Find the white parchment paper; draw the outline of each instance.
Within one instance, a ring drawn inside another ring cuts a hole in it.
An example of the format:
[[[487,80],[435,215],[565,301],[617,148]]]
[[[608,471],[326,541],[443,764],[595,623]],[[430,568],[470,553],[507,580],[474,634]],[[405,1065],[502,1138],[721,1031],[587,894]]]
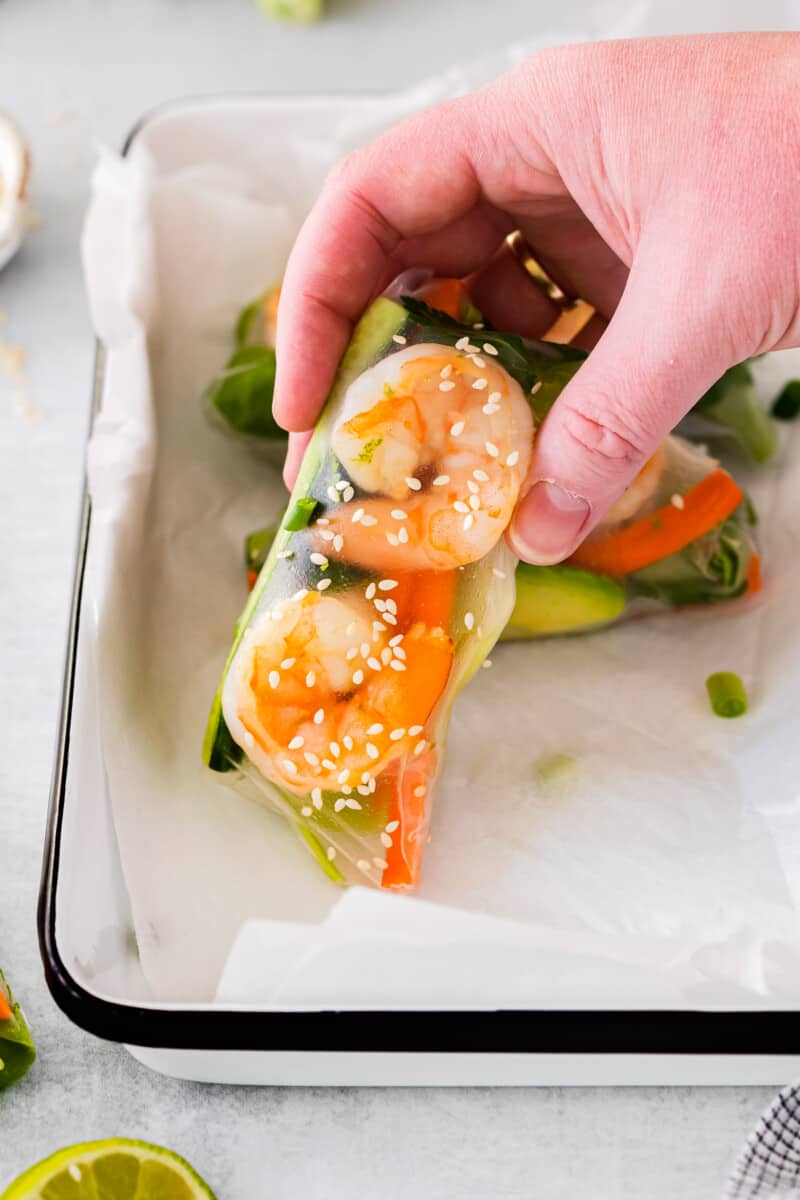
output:
[[[107,781],[142,964],[155,1000],[220,1000],[274,1007],[786,1006],[800,1001],[797,912],[800,899],[800,519],[800,443],[783,445],[778,462],[745,478],[762,515],[769,584],[762,601],[732,609],[659,616],[592,636],[499,648],[455,706],[445,780],[437,800],[419,900],[337,889],[324,878],[281,820],[244,799],[203,768],[199,756],[205,720],[245,594],[241,547],[246,533],[268,522],[286,499],[277,469],[207,425],[198,399],[229,352],[232,323],[241,304],[280,277],[291,241],[327,170],[339,155],[412,109],[479,84],[504,63],[458,70],[407,95],[370,101],[258,100],[188,106],[151,122],[125,160],[106,154],[97,168],[83,247],[94,320],[107,352],[104,397],[88,454],[93,513],[86,589],[94,618]],[[719,669],[738,671],[748,687],[753,711],[739,722],[720,722],[708,710],[704,677]],[[575,770],[559,781],[544,782],[538,766],[553,753],[575,757]],[[760,367],[767,394],[798,365],[783,355]]]

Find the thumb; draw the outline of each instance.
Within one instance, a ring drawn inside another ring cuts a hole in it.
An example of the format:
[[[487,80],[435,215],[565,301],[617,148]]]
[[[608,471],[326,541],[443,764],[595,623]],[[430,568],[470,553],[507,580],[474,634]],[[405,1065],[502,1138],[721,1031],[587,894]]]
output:
[[[634,264],[616,313],[591,355],[559,397],[538,432],[525,495],[519,505],[507,537],[513,549],[523,560],[540,565],[554,564],[569,556],[621,495],[670,431],[732,361],[721,342],[716,348],[676,296],[671,305],[662,292],[666,269],[645,272]]]

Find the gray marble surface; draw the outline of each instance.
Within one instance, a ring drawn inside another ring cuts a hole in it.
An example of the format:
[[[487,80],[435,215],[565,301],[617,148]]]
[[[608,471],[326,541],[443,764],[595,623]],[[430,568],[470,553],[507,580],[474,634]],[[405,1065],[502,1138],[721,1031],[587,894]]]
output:
[[[0,701],[3,711],[0,764],[0,959],[12,976],[36,1032],[41,1058],[26,1083],[0,1099],[0,1188],[29,1163],[70,1141],[121,1134],[165,1142],[187,1155],[226,1200],[258,1196],[319,1198],[378,1190],[386,1198],[512,1197],[692,1200],[717,1196],[731,1158],[770,1095],[770,1089],[607,1089],[339,1091],[201,1087],[151,1076],[117,1047],[98,1042],[71,1026],[56,1010],[44,987],[36,946],[35,908],[87,427],[92,341],[80,276],[78,237],[95,137],[116,146],[140,113],[171,97],[208,92],[392,87],[419,78],[463,56],[541,31],[552,23],[538,0],[495,0],[490,12],[477,0],[406,0],[401,9],[386,0],[331,0],[332,17],[317,29],[281,29],[259,17],[250,0],[4,0],[0,7],[0,106],[16,114],[33,143],[33,202],[42,219],[17,260],[0,275],[0,306],[6,318],[0,334],[29,352],[24,386],[0,374]],[[798,4],[720,3],[653,5],[644,18],[652,31],[798,24]],[[623,3],[573,4],[559,16],[561,30],[599,33],[631,7]]]

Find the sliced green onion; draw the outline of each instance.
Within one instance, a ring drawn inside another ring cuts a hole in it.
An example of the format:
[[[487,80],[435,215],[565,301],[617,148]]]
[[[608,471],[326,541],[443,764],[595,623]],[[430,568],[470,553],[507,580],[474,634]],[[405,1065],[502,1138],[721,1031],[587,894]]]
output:
[[[305,497],[297,500],[288,515],[284,523],[283,528],[288,531],[293,532],[301,530],[308,526],[318,506],[318,501],[312,497]]]
[[[706,681],[706,687],[713,712],[718,716],[724,718],[733,718],[738,717],[746,713],[748,709],[748,701],[744,686],[738,675],[730,672],[718,672],[710,675]]]
[[[795,420],[800,414],[800,380],[790,380],[784,387],[773,403],[771,411],[773,416],[777,419],[785,421]]]

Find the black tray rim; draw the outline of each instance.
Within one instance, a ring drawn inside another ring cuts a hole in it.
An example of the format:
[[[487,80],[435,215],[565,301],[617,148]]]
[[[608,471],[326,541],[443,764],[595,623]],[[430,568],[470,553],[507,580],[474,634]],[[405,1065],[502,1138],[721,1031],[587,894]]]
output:
[[[530,1055],[787,1056],[800,1055],[800,1011],[782,1010],[717,1011],[642,1009],[399,1011],[346,1011],[292,1012],[173,1006],[161,1009],[111,1001],[88,990],[72,976],[60,953],[56,935],[56,904],[70,743],[81,604],[91,519],[88,483],[84,483],[53,770],[51,784],[37,916],[39,946],[47,986],[55,1003],[74,1024],[98,1038],[129,1045],[168,1050],[324,1053],[401,1053],[453,1055]],[[157,118],[188,105],[264,98],[262,92],[188,97],[156,106],[141,116],[124,141],[121,154],[127,157],[139,133]],[[96,339],[89,432],[99,409],[104,367],[103,347]],[[279,93],[274,98],[292,99],[293,93]]]

